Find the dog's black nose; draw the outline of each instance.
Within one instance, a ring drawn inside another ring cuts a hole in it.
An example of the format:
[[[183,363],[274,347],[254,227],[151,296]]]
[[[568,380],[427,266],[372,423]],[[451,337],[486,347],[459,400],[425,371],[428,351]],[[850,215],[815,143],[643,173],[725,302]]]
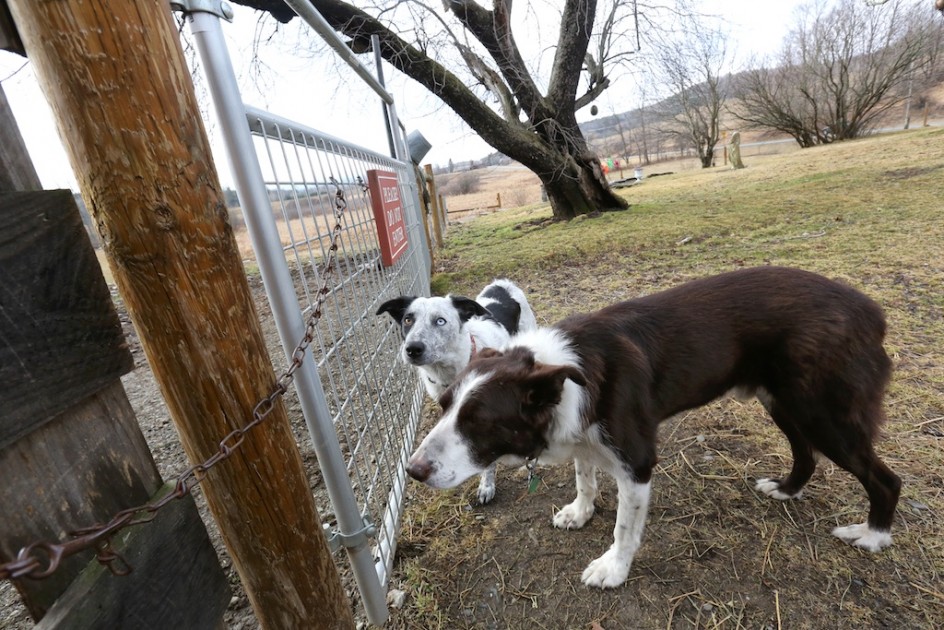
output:
[[[409,476],[420,482],[425,482],[433,472],[433,465],[427,460],[411,458],[407,468],[407,472]]]
[[[425,344],[421,342],[412,342],[406,346],[405,350],[408,357],[413,358],[417,358],[423,355],[425,351]]]

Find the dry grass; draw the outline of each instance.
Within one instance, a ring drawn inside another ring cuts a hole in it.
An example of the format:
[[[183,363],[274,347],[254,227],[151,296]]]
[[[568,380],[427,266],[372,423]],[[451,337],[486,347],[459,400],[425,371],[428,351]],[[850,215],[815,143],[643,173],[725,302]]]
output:
[[[322,257],[326,248],[330,245],[331,235],[335,222],[333,211],[333,199],[326,204],[323,200],[320,204],[316,202],[309,205],[303,204],[302,213],[296,209],[294,201],[289,201],[285,214],[289,217],[287,221],[283,215],[282,205],[279,201],[272,202],[272,210],[281,242],[284,248],[294,244],[301,244],[300,250],[304,250],[305,256]],[[256,260],[248,231],[243,220],[241,207],[230,208],[231,219],[238,248],[244,260]]]
[[[546,322],[701,276],[743,266],[772,263],[803,267],[852,283],[883,304],[890,324],[886,346],[896,365],[886,404],[889,419],[877,450],[905,482],[894,528],[895,546],[875,556],[844,545],[828,533],[833,526],[864,520],[868,500],[856,480],[823,460],[801,500],[781,503],[753,491],[755,478],[785,473],[790,463],[788,445],[758,404],[723,400],[668,420],[660,431],[660,456],[645,539],[625,585],[613,591],[588,590],[578,580],[583,567],[610,544],[616,504],[615,485],[603,480],[597,513],[584,529],[566,533],[550,526],[551,511],[573,499],[572,469],[543,469],[541,489],[528,495],[523,471],[500,470],[497,502],[487,507],[472,505],[475,483],[445,494],[412,483],[393,587],[405,589],[410,597],[388,625],[401,628],[936,628],[944,616],[944,541],[938,525],[944,506],[944,237],[940,197],[944,166],[944,130],[919,130],[747,161],[747,170],[691,170],[652,179],[625,191],[631,211],[537,228],[534,220],[549,217],[548,208],[536,205],[495,213],[452,227],[436,281],[441,290],[472,294],[494,275],[507,275],[526,287],[538,318]]]
[[[447,205],[450,220],[463,220],[495,210],[500,200],[501,208],[515,208],[529,204],[540,202],[541,196],[540,181],[534,173],[519,165],[490,167],[472,171],[479,176],[479,189],[473,193],[444,195]],[[445,174],[436,176],[437,185],[444,191],[449,191],[448,181],[462,174]]]

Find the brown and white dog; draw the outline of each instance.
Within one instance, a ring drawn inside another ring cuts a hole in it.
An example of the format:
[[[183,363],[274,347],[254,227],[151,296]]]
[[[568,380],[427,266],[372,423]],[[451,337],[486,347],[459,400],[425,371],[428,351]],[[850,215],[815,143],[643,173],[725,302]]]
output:
[[[593,313],[569,317],[555,326],[515,336],[504,349],[479,353],[441,397],[442,417],[409,460],[409,475],[435,488],[455,487],[497,460],[537,459],[539,463],[561,463],[572,458],[575,463],[577,498],[553,517],[555,527],[580,529],[594,513],[597,467],[614,476],[618,487],[618,506],[613,546],[584,570],[582,579],[588,586],[615,587],[625,582],[642,536],[648,506],[658,424],[669,416],[704,404],[732,390],[742,395],[756,395],[789,441],[795,463],[785,479],[758,479],[756,489],[776,499],[796,498],[814,471],[817,451],[857,477],[868,493],[870,508],[867,522],[834,528],[833,535],[871,552],[892,544],[890,530],[900,490],[900,480],[877,456],[872,445],[883,419],[882,401],[892,365],[882,346],[886,323],[879,305],[858,291],[805,270],[760,266],[693,281],[670,290],[616,304]]]

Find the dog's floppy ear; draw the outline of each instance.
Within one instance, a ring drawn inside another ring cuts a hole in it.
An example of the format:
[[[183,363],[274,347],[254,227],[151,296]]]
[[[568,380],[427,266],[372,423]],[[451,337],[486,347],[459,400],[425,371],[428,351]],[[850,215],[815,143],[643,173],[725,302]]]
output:
[[[525,382],[523,403],[526,408],[537,409],[555,405],[560,402],[565,381],[569,379],[581,386],[586,386],[586,381],[582,372],[577,367],[570,365],[549,365],[537,363]]]
[[[460,317],[461,321],[465,322],[474,316],[482,316],[489,315],[487,309],[474,300],[460,296],[449,296]]]
[[[380,315],[386,312],[390,314],[397,323],[401,323],[405,312],[408,307],[416,298],[413,296],[400,296],[400,297],[390,300],[380,305],[375,315]]]

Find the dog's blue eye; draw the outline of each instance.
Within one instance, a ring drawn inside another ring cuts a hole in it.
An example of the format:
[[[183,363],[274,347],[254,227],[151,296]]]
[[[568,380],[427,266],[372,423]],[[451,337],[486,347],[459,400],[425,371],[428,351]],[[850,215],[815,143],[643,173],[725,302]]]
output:
[[[443,326],[447,323],[446,319],[439,317],[436,321],[436,325],[439,326]]]

